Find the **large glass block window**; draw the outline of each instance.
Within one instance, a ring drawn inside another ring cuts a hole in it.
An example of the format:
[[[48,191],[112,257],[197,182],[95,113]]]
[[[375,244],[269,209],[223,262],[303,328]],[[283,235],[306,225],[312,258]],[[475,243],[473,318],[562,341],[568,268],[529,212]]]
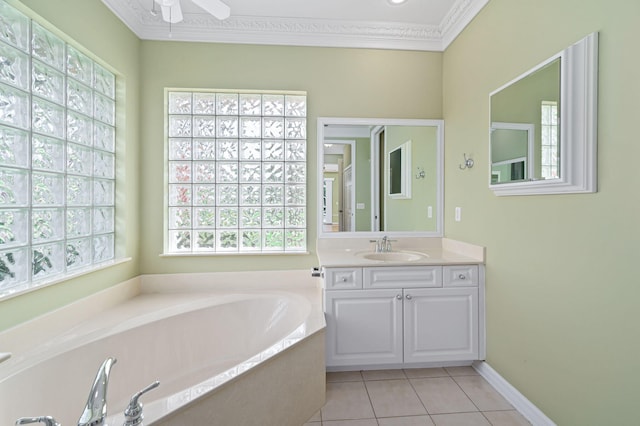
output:
[[[114,258],[115,118],[115,76],[80,51],[3,1],[0,1],[0,296],[24,289],[83,270]]]
[[[541,176],[546,179],[553,179],[559,177],[559,142],[558,109],[557,102],[547,101],[543,101],[541,105]]]
[[[168,253],[293,252],[306,251],[306,92],[275,93],[211,91],[171,91],[167,91],[168,157],[168,212],[167,249]]]

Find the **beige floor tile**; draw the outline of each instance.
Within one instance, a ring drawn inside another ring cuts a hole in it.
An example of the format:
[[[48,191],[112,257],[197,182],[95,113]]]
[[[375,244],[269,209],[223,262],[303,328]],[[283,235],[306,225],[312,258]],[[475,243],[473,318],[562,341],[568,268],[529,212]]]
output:
[[[407,379],[402,369],[395,369],[391,370],[366,370],[361,372],[365,380],[377,380],[400,379]]]
[[[449,375],[444,368],[414,368],[410,369],[404,369],[405,375],[409,378],[416,378],[437,377],[445,377],[449,376]]]
[[[428,414],[413,388],[407,379],[401,380],[387,380],[367,381],[365,383],[376,417],[383,417],[406,416]]]
[[[445,369],[451,377],[452,376],[462,376],[475,375],[479,375],[479,374],[473,367],[469,366],[460,366],[458,367],[445,367]]]
[[[326,382],[337,382],[358,381],[362,381],[363,379],[362,375],[360,371],[348,371],[344,372],[326,372]]]
[[[454,414],[447,414],[433,415],[431,416],[436,426],[492,426],[481,413],[456,413]]]
[[[411,416],[399,417],[379,418],[378,421],[379,426],[434,426],[434,423],[428,415],[422,416]]]
[[[510,410],[506,411],[487,411],[483,413],[493,426],[529,426],[531,425],[520,413],[515,410]]]
[[[318,412],[313,415],[309,420],[306,421],[309,423],[316,422],[320,422],[321,420],[321,414],[319,410]]]
[[[454,379],[466,394],[478,408],[480,411],[497,410],[510,410],[514,408],[481,376],[462,376],[458,377],[454,377]]]
[[[428,378],[410,379],[410,381],[427,410],[428,414],[454,413],[478,411],[476,406],[472,402],[465,394],[451,377],[444,377],[440,378]]]
[[[321,410],[322,421],[332,420],[367,419],[375,417],[367,392],[365,388],[364,382],[340,382],[338,383],[327,383],[326,401],[325,405]]]
[[[361,419],[357,420],[347,420],[329,421],[325,421],[321,424],[324,426],[378,426],[376,419]]]

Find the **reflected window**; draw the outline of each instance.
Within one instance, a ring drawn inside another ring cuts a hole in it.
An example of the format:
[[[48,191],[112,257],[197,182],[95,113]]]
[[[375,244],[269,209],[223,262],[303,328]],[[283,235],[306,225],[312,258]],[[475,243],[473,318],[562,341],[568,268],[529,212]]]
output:
[[[559,146],[558,142],[559,138],[558,129],[558,109],[557,102],[543,101],[541,105],[541,176],[546,179],[559,178]]]

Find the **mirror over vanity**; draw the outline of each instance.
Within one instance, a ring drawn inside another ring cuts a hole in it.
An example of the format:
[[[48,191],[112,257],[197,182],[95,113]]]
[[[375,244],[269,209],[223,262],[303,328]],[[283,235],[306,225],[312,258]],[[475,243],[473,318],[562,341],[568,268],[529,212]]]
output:
[[[591,192],[596,192],[597,87],[598,55],[598,33],[593,33],[549,58],[490,94],[491,115],[490,120],[490,187],[496,195],[522,195]]]
[[[443,120],[353,118],[341,118],[319,117],[318,122],[318,168],[322,173],[318,188],[319,199],[318,228],[320,237],[373,237],[383,234],[391,236],[442,236],[443,174]]]

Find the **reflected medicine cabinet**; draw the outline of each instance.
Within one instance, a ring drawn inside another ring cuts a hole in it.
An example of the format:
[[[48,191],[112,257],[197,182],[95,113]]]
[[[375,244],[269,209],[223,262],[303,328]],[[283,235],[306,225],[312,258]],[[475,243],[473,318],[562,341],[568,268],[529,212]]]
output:
[[[598,66],[598,33],[593,33],[491,93],[490,98],[491,103],[489,185],[497,196],[516,195],[559,194],[597,192],[597,100]],[[546,136],[549,125],[543,117],[546,104],[557,105],[556,136],[555,142],[549,142]],[[542,75],[555,72],[554,77],[541,85]],[[537,111],[537,116],[525,113],[520,111]],[[547,157],[555,158],[550,165]],[[558,99],[543,99],[544,95]],[[513,138],[508,141],[509,133]]]
[[[388,193],[391,198],[398,199],[411,199],[411,141],[408,141],[392,150],[388,154]]]

